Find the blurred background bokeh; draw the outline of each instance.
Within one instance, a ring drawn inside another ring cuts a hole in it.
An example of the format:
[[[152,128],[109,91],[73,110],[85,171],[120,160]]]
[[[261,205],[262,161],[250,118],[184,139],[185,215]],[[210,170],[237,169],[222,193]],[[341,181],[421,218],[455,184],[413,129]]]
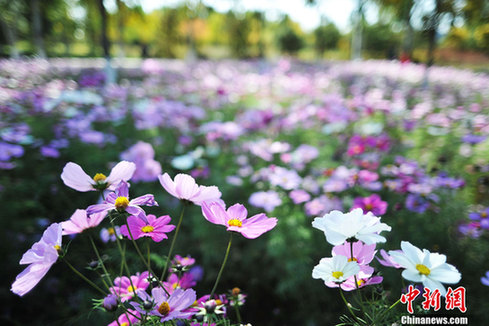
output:
[[[34,0],[1,0],[0,5],[0,56],[7,57],[32,56],[47,57],[119,57],[140,58],[151,57],[174,58],[275,58],[283,54],[307,60],[365,58],[395,58],[417,62],[433,62],[483,68],[488,64],[489,44],[489,3],[484,0],[294,0],[278,2],[271,0],[211,0],[167,1],[137,0],[54,0],[50,1]]]

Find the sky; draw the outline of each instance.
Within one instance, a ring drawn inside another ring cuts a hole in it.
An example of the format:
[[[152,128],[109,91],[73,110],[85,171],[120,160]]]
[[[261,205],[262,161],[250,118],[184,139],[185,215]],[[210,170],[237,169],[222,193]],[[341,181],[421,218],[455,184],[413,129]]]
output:
[[[319,4],[315,6],[305,6],[306,0],[201,0],[207,5],[211,6],[219,12],[225,12],[233,8],[237,7],[239,11],[254,10],[264,11],[269,20],[277,20],[285,13],[295,21],[299,23],[304,30],[311,31],[321,23],[321,16],[325,16],[329,20],[333,22],[342,32],[347,32],[351,30],[351,25],[350,20],[351,14],[355,7],[357,0],[318,0]],[[174,6],[183,2],[182,0],[139,0],[142,6],[144,11],[149,12],[155,9],[159,9],[163,6]],[[372,7],[366,9],[366,20],[370,23],[377,21],[377,9]],[[193,2],[199,0],[189,0]]]

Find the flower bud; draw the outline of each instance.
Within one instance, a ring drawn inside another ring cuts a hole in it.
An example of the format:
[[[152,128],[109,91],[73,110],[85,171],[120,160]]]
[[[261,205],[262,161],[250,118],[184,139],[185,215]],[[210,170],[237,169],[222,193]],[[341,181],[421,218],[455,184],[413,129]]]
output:
[[[103,306],[108,312],[114,311],[117,309],[119,302],[118,297],[114,294],[110,294],[104,298],[103,302]]]

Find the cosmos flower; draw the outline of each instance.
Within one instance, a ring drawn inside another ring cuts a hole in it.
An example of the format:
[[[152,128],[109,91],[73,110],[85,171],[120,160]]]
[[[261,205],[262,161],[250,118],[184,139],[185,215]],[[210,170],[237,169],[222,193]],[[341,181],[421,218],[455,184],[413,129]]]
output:
[[[146,270],[145,272],[134,275],[129,278],[125,276],[117,277],[114,281],[114,286],[110,288],[110,292],[120,297],[122,303],[129,300],[139,291],[148,289],[149,283],[148,278],[149,274]]]
[[[382,265],[388,267],[401,268],[401,265],[395,262],[394,260],[385,250],[381,249],[380,252],[381,255],[383,259],[378,259],[380,258],[376,257],[377,261]],[[402,251],[398,250],[396,251],[400,252]]]
[[[152,206],[158,206],[157,202],[154,200],[154,196],[150,194],[145,195],[129,200],[129,191],[127,182],[121,181],[115,191],[107,195],[104,203],[92,205],[87,208],[87,213],[90,215],[102,212],[106,212],[112,210],[116,210],[119,212],[125,212],[137,216],[146,222],[146,215],[144,211],[139,205]]]
[[[108,177],[101,173],[97,173],[93,178],[86,174],[82,168],[78,164],[71,162],[66,164],[61,175],[63,182],[69,187],[81,192],[93,191],[106,189],[113,190],[122,181],[128,181],[133,176],[136,166],[133,162],[122,161],[113,167]]]
[[[312,273],[312,277],[315,279],[322,279],[326,284],[330,282],[341,283],[345,281],[350,277],[358,273],[360,269],[357,262],[353,261],[348,261],[347,257],[341,255],[337,255],[330,258],[322,258],[319,263],[319,264],[315,266]]]
[[[221,197],[221,193],[216,186],[199,186],[191,176],[186,174],[177,174],[173,181],[167,173],[166,173],[158,177],[161,184],[166,191],[173,196],[181,200],[189,201],[200,206],[205,201],[213,201],[218,199]]]
[[[378,284],[383,281],[383,277],[374,275],[371,273],[365,273],[364,271],[360,271],[359,273],[353,276],[350,276],[347,280],[340,284],[334,282],[330,282],[325,285],[332,288],[336,287],[340,287],[346,291],[351,291],[357,289],[358,284],[358,288],[362,288],[368,285]]]
[[[367,266],[373,259],[377,250],[375,250],[376,244],[367,245],[359,241],[353,242],[353,261],[355,261],[359,264],[361,271],[368,274],[372,274],[374,270],[371,266]],[[351,261],[352,255],[352,246],[350,242],[345,242],[344,244],[333,247],[332,252],[332,256],[341,255],[346,257]]]
[[[70,219],[61,223],[63,230],[63,235],[77,234],[83,232],[84,230],[98,226],[105,217],[107,215],[104,212],[91,215],[89,218],[85,210],[77,209],[74,214],[70,218]]]
[[[484,285],[489,286],[489,271],[487,271],[485,275],[485,277],[481,277],[481,283]]]
[[[61,224],[53,223],[44,231],[41,240],[37,242],[25,253],[20,261],[20,264],[29,264],[29,266],[17,276],[11,288],[12,292],[20,296],[24,295],[34,288],[47,273],[51,267],[58,259],[58,252],[61,248],[62,229]]]
[[[267,191],[262,191],[256,192],[251,195],[249,199],[249,203],[253,206],[263,208],[265,211],[270,212],[274,210],[278,206],[282,204],[282,201],[279,196],[278,193],[272,190]]]
[[[129,237],[131,234],[134,239],[138,239],[142,237],[150,237],[153,241],[158,242],[162,241],[164,239],[168,239],[166,233],[173,231],[176,226],[168,224],[172,219],[167,215],[156,218],[156,216],[151,214],[146,215],[147,223],[140,217],[132,216],[127,217],[127,224],[129,225],[129,229],[131,232],[129,235],[127,225],[122,225],[120,228],[122,235]]]
[[[387,202],[381,200],[380,196],[376,194],[372,194],[371,196],[367,197],[359,197],[355,198],[353,204],[353,208],[361,208],[365,212],[370,212],[376,216],[385,214],[388,205]]]
[[[247,210],[242,204],[236,204],[230,207],[226,210],[220,203],[215,202],[213,203],[202,203],[202,213],[207,220],[212,223],[226,226],[227,230],[241,233],[245,237],[249,239],[254,239],[266,232],[272,229],[277,225],[277,218],[269,218],[263,213],[255,215],[247,219]]]
[[[121,237],[120,228],[119,226],[115,226],[115,228],[111,227],[107,228],[102,228],[100,232],[100,237],[103,242],[106,243],[110,241],[114,242],[115,240],[116,242],[116,237]]]
[[[379,235],[380,232],[385,231],[390,231],[391,227],[384,223],[380,223],[380,218],[375,216],[371,213],[363,214],[362,209],[358,208],[348,213],[343,213],[339,211],[335,210],[321,217],[315,218],[312,224],[315,228],[321,230],[325,233],[326,239],[331,245],[338,245],[343,243],[348,239],[354,238],[363,242],[366,244],[370,244],[387,241],[384,237]]]
[[[294,204],[298,204],[306,202],[310,200],[311,198],[311,196],[305,190],[297,189],[296,190],[292,190],[289,194],[289,196],[292,200]]]
[[[395,262],[399,264],[404,270],[402,273],[402,277],[409,281],[416,282],[421,282],[423,286],[428,288],[432,291],[438,289],[443,297],[447,291],[441,283],[454,284],[459,282],[461,278],[461,275],[457,269],[452,265],[446,263],[446,256],[438,253],[431,253],[425,249],[421,250],[410,243],[402,240],[401,245],[402,252],[393,251],[389,251],[389,254]]]
[[[161,317],[161,322],[163,322],[175,319],[187,318],[195,314],[195,309],[189,309],[194,303],[196,299],[196,292],[192,289],[185,289],[178,288],[174,290],[172,294],[169,297],[161,287],[157,287],[152,289],[150,298],[145,292],[141,292],[140,296],[142,300],[149,299],[155,304],[149,314]],[[146,312],[140,310],[141,308],[135,302],[135,308],[141,312]]]

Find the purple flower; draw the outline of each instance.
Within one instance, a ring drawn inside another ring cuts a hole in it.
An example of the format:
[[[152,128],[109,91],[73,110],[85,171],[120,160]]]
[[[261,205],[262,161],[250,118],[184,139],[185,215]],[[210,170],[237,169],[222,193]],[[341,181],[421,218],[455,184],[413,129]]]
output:
[[[20,157],[24,154],[24,150],[22,146],[1,142],[0,143],[0,161],[7,161],[9,160],[13,157]]]
[[[143,291],[147,289],[149,285],[148,278],[149,274],[146,270],[145,272],[134,275],[129,278],[125,276],[117,277],[114,281],[114,286],[109,289],[111,293],[117,295],[120,299],[122,303],[129,300],[136,294],[140,291]]]
[[[136,169],[132,178],[133,181],[143,181],[148,182],[157,180],[162,171],[160,163],[154,160],[154,150],[151,144],[140,141],[121,154],[121,158],[127,161],[132,162],[136,164]]]
[[[424,213],[430,206],[430,202],[424,197],[419,195],[413,194],[409,194],[406,199],[406,208],[411,211],[418,213]]]
[[[358,197],[354,199],[353,206],[352,208],[361,208],[365,212],[371,212],[377,216],[385,214],[388,205],[387,202],[381,200],[380,196],[376,194],[372,194],[371,196],[367,197]]]
[[[106,296],[103,301],[103,307],[108,311],[114,311],[117,309],[119,302],[117,295],[113,294],[110,294]]]
[[[107,325],[110,326],[125,326],[134,325],[138,323],[140,316],[139,312],[128,308],[127,312],[122,313],[118,318],[118,319]]]
[[[462,140],[465,144],[466,143],[473,145],[477,144],[484,141],[487,137],[488,136],[480,135],[468,134],[464,136],[463,135]]]
[[[61,248],[62,229],[61,224],[53,223],[45,230],[40,241],[37,242],[25,253],[20,261],[20,264],[30,264],[27,268],[17,276],[11,288],[12,292],[20,296],[24,295],[37,285],[42,278],[44,277],[51,267],[58,260],[58,252]]]
[[[483,285],[489,286],[489,271],[487,271],[485,275],[485,277],[481,277],[481,281]]]
[[[84,171],[78,164],[71,162],[66,164],[61,175],[62,180],[67,186],[79,191],[83,192],[108,189],[113,190],[120,182],[129,180],[133,175],[136,168],[134,163],[125,161],[121,161],[112,169],[108,177],[101,173],[98,173],[92,178],[87,174]]]
[[[163,322],[175,319],[187,318],[191,316],[196,312],[192,309],[189,309],[196,300],[196,292],[192,289],[188,289],[184,290],[180,288],[175,289],[169,297],[161,287],[152,288],[150,301],[154,302],[154,307],[149,313],[156,316],[161,317],[160,321]],[[138,304],[134,303],[135,307],[140,313],[145,313]],[[144,291],[141,295],[141,298],[144,299]]]
[[[461,233],[466,236],[469,236],[473,238],[478,238],[482,235],[482,231],[480,227],[482,225],[478,222],[469,222],[471,223],[463,224],[459,225],[458,229],[460,233]]]
[[[204,201],[215,201],[221,197],[221,193],[216,186],[199,186],[191,176],[186,174],[177,174],[173,181],[167,173],[159,176],[159,180],[164,189],[173,196],[181,200],[186,200],[200,206]]]
[[[277,225],[277,218],[269,218],[263,213],[255,215],[247,219],[247,210],[242,204],[236,204],[230,207],[226,210],[222,205],[216,202],[212,203],[203,203],[202,205],[202,213],[207,220],[212,223],[226,226],[227,231],[232,231],[240,233],[245,237],[249,239],[254,239],[266,232],[272,229]]]
[[[164,239],[168,239],[166,233],[171,232],[176,226],[168,224],[172,219],[167,215],[156,218],[156,216],[151,214],[146,215],[147,223],[141,218],[134,216],[129,216],[127,219],[127,223],[129,226],[129,230],[132,232],[129,234],[127,225],[120,226],[121,234],[127,237],[131,234],[134,239],[138,239],[142,237],[150,237],[153,241],[158,242],[162,241]]]
[[[249,203],[253,206],[263,208],[265,211],[270,212],[274,210],[278,206],[282,204],[282,201],[279,196],[277,192],[271,190],[269,191],[264,191],[256,192],[251,195],[249,199]]]
[[[45,157],[54,158],[58,158],[60,155],[59,151],[55,148],[48,146],[42,146],[40,149],[41,155],[43,155]]]
[[[120,237],[121,235],[119,226],[115,226],[115,228],[110,227],[108,228],[102,228],[100,232],[100,237],[102,241],[106,243],[110,241],[114,242],[115,240],[116,242],[116,237]]]
[[[131,200],[129,199],[128,183],[122,180],[115,191],[109,194],[108,194],[104,203],[92,205],[87,208],[87,213],[90,215],[102,212],[106,212],[114,209],[120,212],[125,212],[137,216],[146,222],[147,222],[145,211],[140,207],[141,205],[148,206],[158,206],[157,202],[154,200],[154,196],[150,194],[144,195]]]
[[[289,196],[295,204],[298,204],[309,201],[311,197],[306,191],[299,189],[295,189],[297,190],[292,190],[289,194]]]

